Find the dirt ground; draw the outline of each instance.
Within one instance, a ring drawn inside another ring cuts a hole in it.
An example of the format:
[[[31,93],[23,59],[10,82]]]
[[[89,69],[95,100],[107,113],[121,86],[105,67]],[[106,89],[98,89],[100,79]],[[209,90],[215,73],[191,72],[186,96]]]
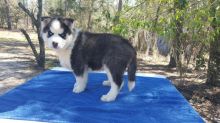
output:
[[[197,71],[190,69],[189,68],[182,79],[180,79],[178,74],[175,69],[171,69],[167,68],[168,58],[163,58],[162,56],[156,57],[157,56],[146,57],[146,55],[139,53],[138,58],[138,71],[148,73],[154,73],[164,75],[171,79],[173,83],[176,87],[185,97],[190,103],[200,114],[206,122],[215,123],[220,123],[220,87],[215,87],[209,86],[205,84],[206,74],[206,69]],[[0,30],[0,95],[32,78],[34,76],[42,72],[42,70],[38,69],[34,59],[33,55],[29,46],[26,41],[21,41],[25,39],[23,37],[19,32],[9,32]],[[53,66],[59,64],[55,57],[54,53],[47,49],[46,54],[46,67],[49,68]],[[35,38],[33,34],[33,39]]]

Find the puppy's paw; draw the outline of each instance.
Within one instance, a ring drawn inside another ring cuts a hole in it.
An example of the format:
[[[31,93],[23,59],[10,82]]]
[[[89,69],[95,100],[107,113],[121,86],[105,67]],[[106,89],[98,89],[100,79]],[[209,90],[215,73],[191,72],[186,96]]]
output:
[[[80,93],[84,91],[85,90],[85,86],[80,85],[76,84],[73,89],[73,92],[76,93]]]
[[[110,102],[115,100],[117,98],[113,96],[106,94],[108,95],[104,95],[101,97],[101,101],[106,102]]]
[[[105,86],[111,86],[111,85],[110,81],[106,80],[105,81],[104,80],[102,84]]]

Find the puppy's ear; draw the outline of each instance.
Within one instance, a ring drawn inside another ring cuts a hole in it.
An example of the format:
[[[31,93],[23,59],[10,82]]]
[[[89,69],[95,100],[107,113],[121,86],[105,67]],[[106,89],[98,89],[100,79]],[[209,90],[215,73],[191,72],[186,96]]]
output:
[[[44,31],[45,34],[44,27],[51,21],[51,17],[41,17],[41,27],[40,25],[41,35]]]
[[[72,29],[74,28],[74,19],[70,18],[64,18],[64,23],[69,27]]]
[[[49,22],[51,19],[51,17],[45,16],[43,17],[41,17],[41,22],[45,23],[49,23]]]
[[[41,17],[41,25],[40,30],[41,28],[41,33],[43,33],[43,30],[46,25],[51,21],[51,17],[45,16],[43,17]]]

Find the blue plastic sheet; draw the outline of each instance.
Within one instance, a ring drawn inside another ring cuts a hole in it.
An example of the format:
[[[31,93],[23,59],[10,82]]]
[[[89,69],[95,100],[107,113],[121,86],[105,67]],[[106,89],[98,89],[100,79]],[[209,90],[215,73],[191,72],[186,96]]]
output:
[[[100,73],[90,73],[89,76],[88,85],[85,91],[79,94],[74,94],[72,90],[75,80],[71,72],[48,70],[22,85],[8,92],[0,97],[0,118],[7,119],[25,120],[36,121],[62,123],[68,122],[73,123],[136,123],[180,123],[184,122],[199,123],[204,122],[197,112],[193,109],[185,99],[176,89],[169,80],[162,78],[142,77],[138,75],[135,89],[131,92],[128,91],[126,83],[117,98],[115,102],[106,103],[101,101],[100,97],[108,92],[109,88],[102,85],[102,81],[107,79],[106,74]],[[127,75],[124,79],[127,84]]]

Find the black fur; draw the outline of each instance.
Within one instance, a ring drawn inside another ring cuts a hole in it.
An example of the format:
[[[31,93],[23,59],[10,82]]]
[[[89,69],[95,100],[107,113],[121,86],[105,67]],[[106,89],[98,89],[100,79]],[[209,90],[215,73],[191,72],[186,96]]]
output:
[[[99,69],[104,65],[106,65],[109,69],[112,75],[114,82],[120,87],[122,82],[122,78],[123,74],[127,67],[128,65],[128,77],[130,81],[135,81],[136,63],[136,51],[128,41],[120,36],[114,35],[113,34],[101,33],[79,32],[78,36],[75,42],[75,44],[72,50],[71,59],[71,65],[74,72],[77,76],[82,76],[84,72],[86,66],[94,70],[98,70]]]

